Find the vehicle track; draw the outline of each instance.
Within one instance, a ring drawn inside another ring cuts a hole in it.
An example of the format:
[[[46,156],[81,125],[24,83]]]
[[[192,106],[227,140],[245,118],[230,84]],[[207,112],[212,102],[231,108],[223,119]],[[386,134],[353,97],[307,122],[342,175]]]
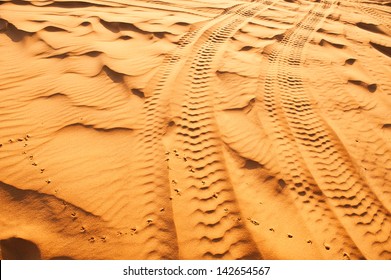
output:
[[[304,19],[294,28],[286,33],[283,39],[273,50],[269,59],[270,65],[265,81],[264,100],[268,116],[273,132],[273,138],[282,168],[286,172],[282,175],[288,192],[292,195],[302,212],[308,218],[308,225],[317,224],[316,229],[310,227],[316,239],[319,233],[328,237],[323,242],[331,245],[337,258],[347,254],[352,258],[363,258],[362,247],[358,248],[358,242],[354,242],[355,237],[363,237],[368,231],[355,232],[360,230],[354,222],[358,216],[375,208],[369,215],[382,215],[381,223],[387,217],[386,213],[356,173],[356,168],[332,131],[318,115],[314,106],[306,91],[300,70],[303,59],[303,51],[312,34],[335,6],[335,1],[322,1],[313,7]],[[374,201],[368,205],[365,202],[365,195]],[[355,211],[363,203],[363,211]],[[352,203],[351,199],[359,201]]]
[[[334,3],[330,1],[322,1],[296,29],[282,40],[281,44],[270,56],[271,67],[265,86],[265,100],[270,112],[270,117],[278,120],[275,127],[276,142],[286,168],[290,174],[286,174],[293,185],[290,190],[297,193],[297,198],[304,203],[306,199],[311,199],[308,193],[319,194],[318,199],[313,202],[317,205],[310,209],[319,209],[323,214],[313,211],[311,215],[322,215],[323,230],[331,232],[330,239],[334,235],[340,237],[333,242],[340,248],[352,248],[350,256],[370,258],[370,259],[389,258],[391,246],[391,224],[390,213],[383,205],[361,174],[359,168],[334,132],[319,115],[311,99],[305,89],[303,80],[300,74],[304,46],[317,25]],[[284,147],[284,139],[289,139],[290,145]]]
[[[376,1],[371,1],[365,2],[361,0],[355,0],[357,1],[353,1],[354,6],[363,13],[368,15],[376,20],[387,29],[387,34],[391,36],[391,26],[390,22],[391,18],[391,11],[390,7],[386,6],[382,6],[381,9],[377,8],[378,5],[377,5]],[[388,9],[388,13],[386,12]],[[383,10],[386,9],[386,11]]]
[[[174,204],[175,215],[188,218],[177,219],[176,226],[181,228],[179,238],[180,256],[184,258],[239,259],[252,259],[261,257],[258,249],[242,220],[239,207],[236,201],[234,190],[226,168],[222,151],[222,146],[214,113],[213,83],[216,78],[216,64],[224,50],[224,46],[235,33],[253,17],[275,3],[267,0],[264,4],[257,3],[247,4],[245,9],[235,12],[234,16],[222,22],[209,31],[198,41],[194,48],[194,53],[190,57],[182,71],[183,75],[179,76],[177,95],[181,105],[179,116],[175,120],[176,124],[175,147],[178,155],[184,155],[184,160],[176,170],[170,172],[170,176],[181,189],[182,196]],[[196,246],[201,241],[197,251],[189,250],[192,246]],[[182,180],[177,178],[185,179],[187,185],[181,185]],[[187,247],[181,250],[181,243]]]
[[[163,144],[163,138],[169,128],[171,119],[170,110],[170,101],[173,97],[170,88],[181,82],[178,76],[181,72],[187,71],[188,64],[197,65],[197,61],[185,60],[193,52],[199,52],[200,46],[204,45],[208,48],[217,44],[216,40],[229,39],[228,30],[240,25],[257,10],[265,6],[258,4],[252,4],[244,3],[225,10],[221,15],[210,21],[202,23],[182,37],[176,50],[172,53],[167,55],[159,70],[145,90],[146,97],[136,136],[137,140],[134,148],[135,154],[135,162],[134,170],[137,175],[134,179],[135,184],[132,188],[132,196],[135,197],[132,207],[138,210],[139,215],[136,223],[145,225],[138,232],[139,243],[148,244],[157,244],[150,246],[144,246],[144,248],[156,248],[151,251],[145,251],[141,255],[153,259],[158,258],[162,259],[178,258],[178,253],[181,249],[171,244],[177,244],[176,221],[173,212],[170,198],[171,193],[167,167],[166,155],[167,151]],[[208,110],[212,107],[200,107],[190,109],[195,114],[189,117],[189,121],[199,115],[201,110]],[[198,72],[192,67],[196,80],[201,78],[200,74],[203,70]],[[204,62],[209,62],[216,51],[215,49]],[[234,243],[249,243],[246,241],[238,241],[235,238]],[[251,257],[259,257],[259,254],[252,253]],[[179,257],[190,258],[196,258],[197,256],[186,256]],[[186,89],[186,94],[190,93],[192,89]],[[186,73],[190,78],[193,73]],[[217,243],[211,242],[211,247]],[[205,119],[209,118],[205,115]]]

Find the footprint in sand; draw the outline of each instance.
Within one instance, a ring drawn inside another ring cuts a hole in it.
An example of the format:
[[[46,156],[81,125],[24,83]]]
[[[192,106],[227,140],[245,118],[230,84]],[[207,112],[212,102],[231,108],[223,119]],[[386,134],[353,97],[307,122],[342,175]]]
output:
[[[256,226],[260,225],[259,222],[251,218],[246,219],[249,220],[252,224]]]

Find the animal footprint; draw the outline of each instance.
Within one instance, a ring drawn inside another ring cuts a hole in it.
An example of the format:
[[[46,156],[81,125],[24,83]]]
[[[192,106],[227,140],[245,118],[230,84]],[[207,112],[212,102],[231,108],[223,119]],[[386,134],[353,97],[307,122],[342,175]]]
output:
[[[257,226],[259,225],[259,222],[251,218],[248,218],[249,221],[253,224]]]

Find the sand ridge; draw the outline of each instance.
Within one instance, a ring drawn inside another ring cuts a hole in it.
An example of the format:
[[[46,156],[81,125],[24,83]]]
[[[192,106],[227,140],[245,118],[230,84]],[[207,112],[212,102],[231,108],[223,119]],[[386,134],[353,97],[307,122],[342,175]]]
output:
[[[92,1],[0,1],[0,168],[0,240],[3,259],[385,259],[391,259],[391,75],[390,3],[386,1],[294,1],[272,0],[246,1]]]

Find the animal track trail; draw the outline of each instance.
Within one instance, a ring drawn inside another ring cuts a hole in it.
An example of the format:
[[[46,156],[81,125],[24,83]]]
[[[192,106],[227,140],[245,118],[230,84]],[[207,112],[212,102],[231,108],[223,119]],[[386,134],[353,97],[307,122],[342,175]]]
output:
[[[261,256],[249,232],[243,223],[236,200],[234,191],[225,165],[221,147],[222,143],[220,139],[214,111],[213,85],[215,77],[215,64],[223,50],[224,44],[245,24],[255,15],[268,8],[258,4],[252,4],[244,9],[235,12],[234,16],[226,20],[208,31],[195,45],[194,53],[188,61],[182,72],[187,74],[180,76],[180,86],[177,92],[183,95],[181,102],[181,111],[176,123],[175,147],[180,147],[180,153],[186,155],[186,161],[178,165],[176,170],[170,171],[170,178],[183,178],[186,182],[181,197],[173,200],[175,216],[180,216],[185,218],[177,219],[176,226],[180,228],[179,244],[186,244],[179,254],[184,258],[226,258],[233,259],[260,258]],[[192,244],[196,245],[201,239],[201,245],[198,251],[191,250]],[[274,4],[268,1],[269,6]],[[178,180],[179,186],[182,180]],[[229,212],[223,210],[229,208]],[[190,231],[185,229],[195,229]]]
[[[309,228],[313,233],[314,238],[317,239],[318,234],[325,236],[326,240],[318,240],[318,244],[329,243],[334,249],[336,258],[349,248],[349,254],[354,258],[363,258],[362,254],[338,220],[336,216],[330,208],[328,200],[320,187],[308,165],[307,153],[311,154],[314,151],[329,155],[323,146],[331,142],[327,137],[323,122],[318,118],[304,89],[303,82],[300,72],[303,50],[311,35],[333,7],[335,2],[323,1],[319,4],[316,4],[302,20],[291,30],[286,34],[271,54],[269,60],[270,65],[266,76],[264,92],[264,102],[268,116],[267,120],[273,132],[272,137],[275,144],[275,149],[283,171],[283,181],[288,193],[292,196],[301,210],[308,220],[308,225],[315,224],[319,226]]]

